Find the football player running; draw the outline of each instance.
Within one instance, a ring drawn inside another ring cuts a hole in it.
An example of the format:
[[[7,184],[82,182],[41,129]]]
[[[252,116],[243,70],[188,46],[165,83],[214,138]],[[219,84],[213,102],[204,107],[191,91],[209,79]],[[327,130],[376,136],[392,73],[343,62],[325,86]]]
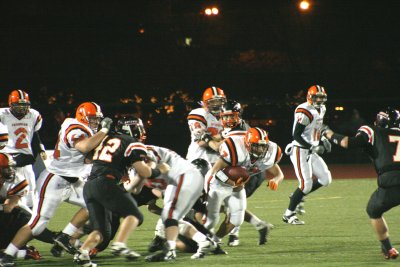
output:
[[[360,127],[354,137],[345,136],[334,132],[329,129],[325,129],[324,135],[335,144],[345,148],[364,148],[364,150],[372,160],[378,175],[378,188],[371,196],[367,205],[366,211],[370,218],[372,226],[380,242],[383,255],[385,259],[396,259],[400,253],[392,246],[390,240],[388,226],[383,216],[384,213],[395,207],[400,205],[400,115],[399,111],[389,107],[386,111],[382,111],[378,113],[373,127],[366,125]]]
[[[78,107],[76,111],[76,117],[67,119],[63,123],[60,130],[58,140],[54,152],[54,158],[50,163],[47,169],[42,172],[37,182],[37,192],[39,196],[35,199],[32,216],[29,222],[19,230],[12,241],[8,246],[4,253],[4,257],[0,260],[0,266],[15,266],[14,257],[19,249],[23,246],[31,239],[41,234],[54,214],[58,206],[64,201],[80,206],[81,208],[59,236],[54,241],[70,253],[74,253],[75,249],[69,242],[70,237],[87,221],[88,216],[82,192],[84,182],[79,178],[88,174],[90,170],[90,165],[85,165],[84,162],[86,154],[94,149],[108,133],[112,120],[108,118],[102,119],[103,116],[101,112],[100,106],[93,102],[85,102]],[[103,128],[98,132],[96,132],[100,123]]]
[[[0,109],[0,121],[8,128],[8,142],[3,151],[13,156],[13,157],[16,162],[16,167],[21,169],[21,171],[28,181],[28,192],[23,199],[28,207],[33,207],[34,195],[36,187],[36,181],[32,166],[35,160],[36,154],[40,154],[44,161],[46,158],[45,150],[38,133],[42,125],[42,117],[38,111],[30,107],[31,102],[28,94],[22,90],[13,90],[9,95],[8,101],[9,107]]]
[[[269,140],[268,136],[266,131],[257,127],[248,129],[245,135],[239,135],[226,138],[219,149],[220,158],[215,164],[207,175],[206,191],[208,192],[207,219],[205,226],[210,229],[213,229],[219,221],[219,214],[222,203],[229,209],[230,215],[229,222],[226,226],[221,228],[216,232],[216,236],[220,239],[229,233],[235,227],[239,226],[243,223],[246,207],[246,193],[243,188],[246,181],[240,179],[236,181],[231,180],[222,170],[228,166],[239,166],[244,168],[250,173],[255,173],[267,171],[274,176],[269,182],[269,187],[275,191],[284,177],[284,176],[278,164],[281,158],[279,154],[279,148],[277,144]]]
[[[307,101],[296,107],[294,115],[293,134],[294,141],[286,146],[285,153],[290,156],[299,184],[298,188],[292,193],[288,207],[284,213],[282,218],[283,222],[294,225],[303,225],[304,221],[299,220],[296,214],[296,209],[303,199],[307,195],[323,186],[328,186],[332,180],[331,174],[326,164],[320,155],[325,152],[330,152],[331,146],[329,142],[325,137],[321,138],[321,129],[323,125],[323,121],[326,110],[325,103],[327,100],[327,95],[324,87],[317,85],[313,85],[308,90],[307,97]],[[317,179],[313,180],[313,174]]]
[[[224,91],[220,88],[212,86],[206,89],[205,90],[202,97],[202,103],[203,107],[192,110],[187,117],[189,127],[191,134],[191,143],[189,146],[186,158],[187,160],[192,161],[199,158],[203,158],[212,165],[218,160],[218,143],[222,140],[221,133],[223,127],[219,117],[222,107],[226,101],[226,97]]]

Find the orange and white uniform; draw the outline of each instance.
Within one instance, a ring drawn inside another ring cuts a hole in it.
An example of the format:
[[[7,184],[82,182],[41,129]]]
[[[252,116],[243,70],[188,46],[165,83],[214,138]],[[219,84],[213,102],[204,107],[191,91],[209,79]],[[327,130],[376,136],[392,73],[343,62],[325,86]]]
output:
[[[187,160],[192,161],[198,158],[201,158],[207,161],[212,165],[217,161],[219,157],[217,152],[210,148],[200,147],[197,142],[197,141],[203,133],[208,132],[211,136],[215,136],[221,133],[223,129],[222,124],[219,119],[209,112],[204,108],[198,108],[191,111],[187,117],[188,121],[189,128],[191,133],[191,144],[189,145],[188,152],[186,158]]]
[[[231,186],[218,180],[213,176],[205,175],[209,178],[205,186],[208,193],[207,216],[207,220],[205,224],[206,228],[211,229],[215,227],[219,220],[220,207],[224,203],[225,207],[229,208],[230,214],[230,221],[234,226],[239,226],[243,223],[245,210],[247,206],[246,197],[246,192],[242,188],[239,192]],[[245,135],[237,135],[226,138],[219,148],[220,157],[231,166],[240,166],[245,168],[250,173],[258,173],[267,170],[279,162],[282,156],[281,148],[276,143],[269,141],[269,146],[265,156],[258,159],[254,162],[252,162],[248,151],[245,144]]]
[[[313,182],[312,177],[314,174],[317,178],[319,183],[324,186],[328,186],[332,180],[331,174],[327,166],[322,157],[314,153],[310,153],[309,148],[305,148],[298,142],[295,140],[285,148],[285,152],[289,155],[295,170],[296,175],[299,182],[299,187],[304,194],[308,194],[311,190]],[[297,123],[299,123],[305,126],[305,128],[301,136],[306,142],[313,146],[315,146],[319,144],[321,138],[320,133],[326,109],[325,105],[323,105],[318,109],[309,103],[306,102],[299,105],[295,110],[294,116],[293,133]]]
[[[31,210],[27,207],[22,199],[27,193],[28,191],[28,182],[24,176],[19,172],[21,171],[16,170],[15,177],[12,181],[12,182],[5,180],[4,183],[0,183],[0,202],[2,203],[3,201],[11,196],[20,196],[21,198],[18,203],[19,206],[29,212],[31,212]]]
[[[8,141],[8,130],[6,126],[2,123],[0,121],[0,151],[7,145]]]
[[[44,230],[48,223],[49,219],[53,217],[56,210],[62,201],[64,201],[82,207],[86,207],[83,195],[84,178],[89,175],[92,164],[84,164],[85,155],[74,148],[75,142],[91,137],[93,134],[92,130],[87,126],[73,118],[68,118],[63,123],[59,132],[58,140],[54,152],[53,159],[45,170],[40,175],[37,181],[37,188],[38,200],[34,203],[32,219],[28,222],[32,230],[34,236],[38,235]]]
[[[175,152],[166,148],[155,146],[146,146],[147,148],[149,157],[157,163],[165,163],[169,165],[170,169],[168,173],[160,175],[154,179],[160,180],[164,180],[167,185],[164,195],[164,206],[161,217],[164,222],[167,219],[181,220],[190,210],[196,201],[201,195],[203,187],[204,179],[199,170],[187,160],[184,159]],[[148,180],[153,180],[149,178]]]
[[[0,108],[0,122],[4,124],[7,128],[8,134],[8,142],[2,151],[9,154],[20,154],[33,155],[31,144],[34,132],[38,131],[42,125],[42,118],[39,112],[34,109],[30,108],[27,114],[22,119],[18,119],[11,113],[10,108]],[[33,204],[34,193],[36,188],[36,178],[31,164],[16,168],[25,176],[29,184],[25,201],[30,208]]]

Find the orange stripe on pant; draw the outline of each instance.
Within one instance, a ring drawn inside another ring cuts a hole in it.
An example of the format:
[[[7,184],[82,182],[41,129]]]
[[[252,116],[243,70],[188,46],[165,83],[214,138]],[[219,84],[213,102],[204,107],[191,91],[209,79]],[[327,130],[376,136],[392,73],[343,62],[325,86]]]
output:
[[[296,147],[296,153],[297,163],[297,167],[300,178],[301,186],[300,188],[303,192],[304,188],[304,180],[301,169],[300,152],[300,148]]]
[[[43,205],[44,197],[46,190],[47,187],[49,182],[54,175],[55,174],[50,173],[49,174],[46,178],[40,191],[38,208],[36,216],[34,220],[31,225],[29,225],[31,229],[34,228],[39,220],[42,206]]]
[[[168,219],[172,219],[173,212],[175,209],[176,204],[178,200],[178,198],[183,182],[184,178],[184,174],[183,173],[180,177],[175,194],[174,198],[168,213]]]

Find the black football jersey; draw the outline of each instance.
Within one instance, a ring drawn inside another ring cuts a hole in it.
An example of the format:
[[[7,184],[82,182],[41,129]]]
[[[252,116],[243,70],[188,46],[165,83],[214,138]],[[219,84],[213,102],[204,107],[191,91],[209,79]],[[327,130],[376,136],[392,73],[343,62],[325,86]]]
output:
[[[364,143],[366,151],[373,161],[376,170],[378,174],[381,174],[388,171],[396,170],[400,170],[400,129],[396,128],[387,129],[374,126],[361,126],[358,130],[356,137],[361,137],[364,139]]]
[[[122,177],[127,174],[127,170],[134,162],[144,160],[147,153],[147,150],[144,144],[138,142],[130,136],[124,134],[117,133],[106,136],[94,151],[93,158],[93,165],[89,179],[93,179],[99,176],[104,176],[111,179],[115,179],[116,183],[119,183]]]

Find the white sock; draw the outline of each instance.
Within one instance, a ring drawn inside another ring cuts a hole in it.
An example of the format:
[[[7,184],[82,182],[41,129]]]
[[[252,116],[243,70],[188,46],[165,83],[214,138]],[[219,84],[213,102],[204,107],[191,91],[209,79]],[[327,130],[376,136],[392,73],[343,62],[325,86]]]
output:
[[[125,243],[121,242],[113,242],[112,246],[125,247],[126,247]]]
[[[203,242],[207,240],[206,236],[200,232],[196,232],[193,236],[192,238],[195,242],[200,243],[198,242]]]
[[[163,224],[161,217],[157,222],[155,232],[155,236],[159,236],[160,237],[165,238],[165,229],[164,222]]]
[[[14,245],[11,242],[7,247],[5,251],[4,252],[4,253],[9,255],[15,257],[15,256],[18,252],[19,249]]]
[[[168,248],[171,250],[175,250],[176,248],[176,241],[171,240],[167,240]]]
[[[233,228],[229,234],[230,235],[239,236],[240,226],[237,226]]]
[[[286,216],[290,216],[291,215],[295,212],[293,211],[292,211],[288,209],[286,210],[284,215]]]
[[[17,255],[16,253],[16,258],[25,258],[25,257],[27,253],[27,251],[25,250],[18,250]]]
[[[70,236],[71,236],[76,232],[78,231],[78,228],[73,225],[72,223],[68,223],[68,224],[64,229],[62,232]]]
[[[250,220],[250,224],[251,224],[256,227],[257,227],[258,224],[262,222],[261,221],[257,216],[253,215],[252,215]]]

